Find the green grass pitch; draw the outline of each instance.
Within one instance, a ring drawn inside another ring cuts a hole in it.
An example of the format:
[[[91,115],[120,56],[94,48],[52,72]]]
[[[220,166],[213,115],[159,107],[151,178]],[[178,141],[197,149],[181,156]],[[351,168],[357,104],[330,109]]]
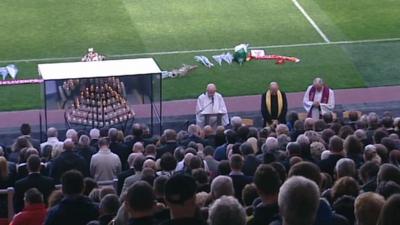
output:
[[[88,47],[93,47],[98,51],[108,56],[159,52],[231,48],[240,43],[248,43],[252,46],[269,46],[284,45],[264,49],[270,53],[299,57],[302,61],[297,64],[276,65],[269,61],[260,61],[248,62],[241,66],[236,64],[219,66],[209,69],[201,66],[187,77],[165,80],[163,88],[165,100],[193,98],[203,91],[207,83],[214,82],[225,96],[260,94],[271,80],[279,81],[283,90],[290,92],[304,90],[315,75],[320,75],[334,88],[349,88],[400,84],[400,41],[371,42],[336,44],[335,42],[400,38],[400,0],[364,0],[360,1],[338,0],[297,0],[319,27],[334,44],[306,46],[285,46],[297,44],[321,43],[325,42],[290,0],[149,0],[2,0],[0,11],[0,66],[4,66],[16,60],[25,60],[16,63],[20,70],[19,79],[37,77],[37,64],[47,62],[62,62],[65,57],[80,57]],[[0,110],[21,110],[41,107],[40,87],[36,85],[0,87]],[[197,64],[192,57],[200,54],[209,57],[224,51],[213,52],[157,55],[151,56],[155,58],[164,71],[179,67],[183,64]]]

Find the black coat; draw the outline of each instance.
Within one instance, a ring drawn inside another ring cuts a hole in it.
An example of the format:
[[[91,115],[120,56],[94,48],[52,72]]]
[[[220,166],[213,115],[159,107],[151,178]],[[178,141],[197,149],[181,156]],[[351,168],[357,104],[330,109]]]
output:
[[[54,178],[57,183],[60,183],[60,179],[61,177],[66,171],[74,169],[80,171],[83,175],[84,177],[89,176],[89,171],[87,171],[87,166],[85,160],[79,155],[73,151],[68,150],[61,153],[59,157],[55,158],[53,162],[52,163],[50,171],[50,176]]]
[[[245,185],[249,184],[253,182],[253,177],[244,175],[230,175],[231,179],[232,179],[233,185],[235,192],[235,196],[241,203],[242,201],[242,191],[245,186]]]
[[[86,225],[90,221],[98,219],[98,208],[89,198],[82,196],[71,198],[64,198],[60,203],[48,210],[48,214],[44,224],[47,225]]]
[[[162,145],[157,149],[157,153],[156,158],[158,159],[159,157],[160,159],[163,154],[168,152],[172,154],[172,156],[174,152],[178,145],[177,144],[174,140],[173,142],[167,142],[166,144]]]
[[[286,124],[287,105],[287,101],[285,92],[281,91],[282,96],[283,100],[283,105],[281,113],[279,116],[275,115],[272,115],[268,112],[266,102],[266,93],[263,93],[261,99],[261,111],[264,121],[264,125],[267,123],[271,123],[273,119],[274,120],[278,120],[280,122],[278,123]],[[276,109],[276,114],[278,113],[278,109]],[[271,105],[271,108],[275,106]]]
[[[78,147],[77,149],[77,153],[84,159],[86,163],[87,171],[89,171],[90,164],[91,158],[96,152],[96,149],[91,146],[87,146],[89,147]]]
[[[281,219],[280,218],[279,212],[279,208],[278,204],[272,204],[266,205],[262,203],[260,203],[260,204],[256,206],[254,210],[254,214],[253,218],[250,219],[247,224],[250,225],[262,225],[269,224],[273,221]]]
[[[17,165],[17,169],[16,180],[18,180],[26,177],[29,173],[28,168],[27,170],[27,165],[26,163],[22,163],[22,164]],[[48,175],[47,173],[47,169],[45,164],[43,163],[41,163],[41,167],[40,172],[42,175]]]
[[[246,157],[245,155],[242,171],[246,176],[254,176],[255,172],[257,168],[261,163],[261,161],[254,155],[247,155]]]
[[[324,172],[330,174],[333,178],[334,173],[334,169],[336,165],[337,161],[344,157],[343,156],[336,154],[331,154],[333,155],[329,155],[328,158],[325,159],[320,161],[319,164],[319,166],[321,170],[321,172]]]
[[[120,195],[124,184],[125,179],[130,176],[134,174],[135,174],[135,170],[132,168],[129,169],[125,171],[123,171],[117,175],[118,182],[117,183],[117,191],[118,195]]]
[[[117,154],[121,160],[122,170],[124,170],[128,169],[128,165],[127,160],[129,156],[132,152],[126,144],[116,142],[112,142],[109,147],[112,153]]]
[[[28,189],[33,188],[37,188],[43,195],[45,201],[47,201],[48,197],[55,188],[55,180],[50,177],[44,176],[39,173],[31,173],[26,177],[17,181],[15,184],[14,207],[16,213],[20,212],[24,207],[24,194]]]

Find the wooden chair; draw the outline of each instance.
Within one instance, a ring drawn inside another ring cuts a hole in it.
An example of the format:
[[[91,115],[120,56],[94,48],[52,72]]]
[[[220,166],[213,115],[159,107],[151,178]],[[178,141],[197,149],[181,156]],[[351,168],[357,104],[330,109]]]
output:
[[[14,211],[13,198],[15,191],[13,187],[10,187],[6,189],[0,189],[0,195],[7,195],[7,202],[8,218],[0,218],[0,225],[8,225],[11,221],[14,215]]]
[[[254,126],[254,120],[252,119],[242,119],[242,124],[246,126]]]
[[[299,120],[303,121],[307,118],[308,114],[305,112],[302,112],[298,113],[298,116]]]
[[[349,117],[349,113],[352,111],[344,111],[343,114],[343,118],[348,119]],[[355,111],[353,112],[357,112],[358,116],[359,119],[362,115],[362,112],[360,111]]]

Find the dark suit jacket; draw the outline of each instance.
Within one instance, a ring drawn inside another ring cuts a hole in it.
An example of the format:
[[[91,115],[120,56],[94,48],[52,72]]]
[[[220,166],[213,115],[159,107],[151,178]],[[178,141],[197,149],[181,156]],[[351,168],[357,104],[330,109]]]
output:
[[[15,210],[16,213],[21,211],[24,207],[24,194],[28,189],[33,188],[37,188],[43,195],[45,202],[46,202],[48,197],[55,188],[55,184],[54,180],[50,177],[44,176],[38,173],[31,173],[25,178],[18,180],[15,184],[14,206]]]
[[[329,174],[333,177],[334,171],[334,169],[338,160],[339,160],[344,157],[343,156],[335,154],[331,154],[333,155],[329,155],[328,158],[325,159],[320,161],[319,164],[319,166],[321,170],[321,172],[325,172]]]
[[[268,112],[266,104],[266,93],[263,93],[261,99],[261,112],[265,123],[270,123],[275,119],[279,121],[279,123],[286,124],[287,105],[287,101],[285,92],[281,91],[282,96],[283,100],[283,105],[281,114],[277,117],[279,118],[273,118],[272,115]],[[273,107],[272,105],[271,107]]]
[[[242,201],[242,191],[245,185],[249,184],[253,182],[253,177],[244,175],[228,175],[231,177],[233,184],[235,192],[235,196],[241,203]]]
[[[69,170],[75,169],[76,170],[80,171],[85,177],[90,175],[88,170],[87,172],[87,168],[85,160],[75,152],[71,151],[65,151],[61,153],[59,157],[55,158],[51,166],[50,172],[50,176],[54,178],[57,183],[60,183],[60,179],[63,173]]]
[[[87,169],[89,171],[90,164],[91,158],[96,152],[96,149],[91,146],[87,146],[89,147],[78,147],[77,149],[77,153],[85,160]]]
[[[82,196],[76,197],[67,197],[63,199],[60,203],[48,210],[48,214],[44,224],[47,225],[86,225],[90,221],[98,219],[98,208],[91,200],[86,197]]]
[[[173,141],[174,142],[167,142],[166,144],[162,145],[157,149],[157,153],[156,158],[161,158],[162,155],[167,152],[171,153],[173,156],[173,154],[175,150],[178,145],[177,146],[177,142]]]
[[[29,173],[28,169],[27,168],[27,164],[25,163],[21,163],[23,164],[18,164],[17,167],[16,180],[18,180],[26,177]],[[47,175],[47,171],[46,166],[44,163],[41,163],[41,167],[40,172],[42,175]]]
[[[111,151],[112,152],[118,155],[121,161],[122,169],[123,170],[124,170],[128,169],[128,165],[127,160],[131,152],[131,149],[125,144],[116,142],[112,142],[109,147]]]
[[[134,174],[135,174],[135,170],[132,168],[129,169],[125,171],[123,171],[117,175],[118,182],[117,183],[117,191],[118,195],[120,195],[122,190],[125,179],[130,176]]]
[[[257,168],[261,163],[262,162],[258,159],[257,159],[255,155],[247,155],[246,157],[245,155],[242,171],[246,176],[252,176],[254,175]]]

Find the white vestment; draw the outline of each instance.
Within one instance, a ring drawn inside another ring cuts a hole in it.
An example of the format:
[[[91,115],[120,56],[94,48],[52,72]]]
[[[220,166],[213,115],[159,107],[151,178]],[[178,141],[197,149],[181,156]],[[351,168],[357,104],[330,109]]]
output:
[[[224,114],[222,117],[222,125],[225,126],[229,124],[229,119],[226,106],[222,96],[218,93],[215,93],[213,98],[209,97],[207,93],[204,93],[199,96],[197,100],[196,111],[196,124],[202,127],[206,125],[205,122],[205,114]],[[210,118],[210,120],[214,120],[214,122],[216,118]]]
[[[320,118],[320,115],[322,115],[328,112],[332,112],[335,106],[335,98],[334,93],[332,89],[329,89],[329,94],[328,103],[321,103],[322,98],[323,94],[323,90],[315,92],[314,101],[313,101],[310,100],[309,96],[312,85],[308,87],[303,99],[303,105],[305,109],[308,113],[309,113],[311,109],[311,118],[316,119],[316,120]],[[320,107],[313,107],[313,104],[315,100],[316,101],[320,102]]]

